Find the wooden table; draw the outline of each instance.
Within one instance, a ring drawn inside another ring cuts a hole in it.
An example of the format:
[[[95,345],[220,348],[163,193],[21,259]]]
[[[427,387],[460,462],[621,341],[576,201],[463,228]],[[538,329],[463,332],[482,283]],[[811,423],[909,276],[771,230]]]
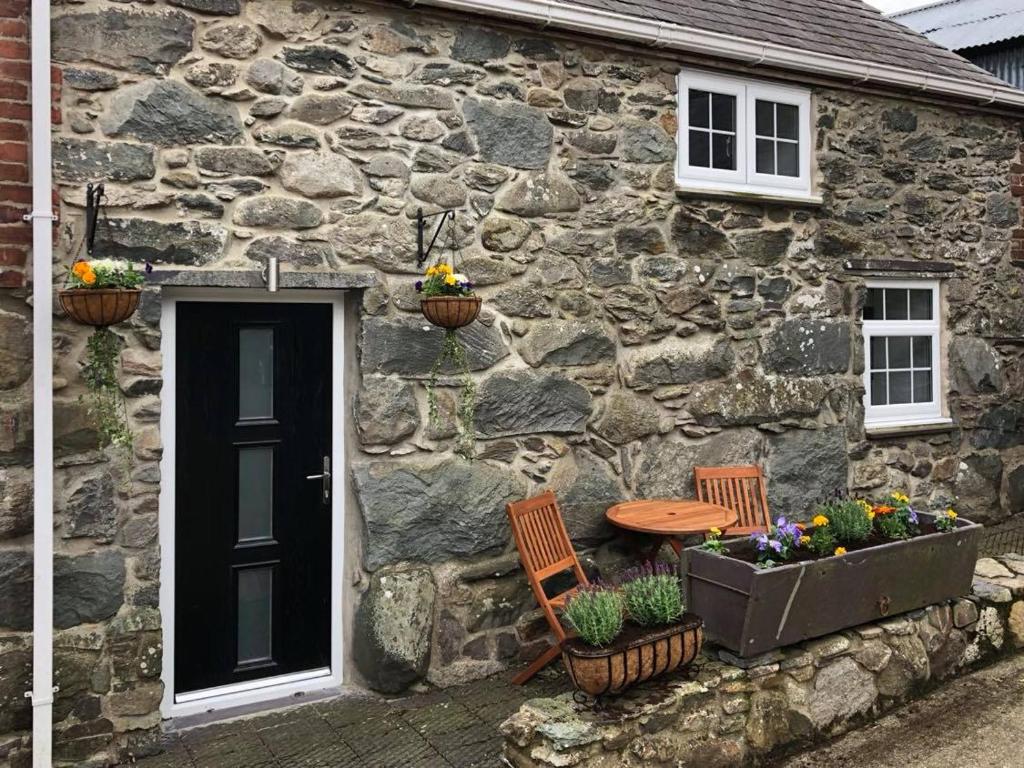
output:
[[[695,500],[639,500],[617,504],[608,509],[606,515],[609,522],[618,527],[655,536],[658,540],[655,556],[666,538],[678,556],[683,548],[675,536],[705,533],[712,528],[724,529],[737,524],[737,513],[722,506]]]

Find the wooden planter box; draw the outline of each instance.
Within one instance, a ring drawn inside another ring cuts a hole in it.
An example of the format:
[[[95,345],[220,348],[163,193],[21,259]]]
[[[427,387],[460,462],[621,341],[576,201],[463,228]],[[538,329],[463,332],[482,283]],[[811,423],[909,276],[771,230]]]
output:
[[[846,555],[761,569],[750,563],[694,547],[686,550],[687,568],[688,608],[702,617],[708,638],[744,658],[967,594],[971,588],[981,526],[959,518],[955,531],[938,532],[850,552]],[[741,539],[726,546],[736,548],[753,545]],[[922,522],[932,517],[921,513]]]
[[[702,621],[695,614],[686,613],[680,622],[663,628],[649,629],[627,625],[623,632],[611,645],[601,648],[589,646],[577,638],[569,638],[562,642],[563,661],[576,688],[594,697],[620,693],[630,686],[686,666],[694,660],[702,645]]]

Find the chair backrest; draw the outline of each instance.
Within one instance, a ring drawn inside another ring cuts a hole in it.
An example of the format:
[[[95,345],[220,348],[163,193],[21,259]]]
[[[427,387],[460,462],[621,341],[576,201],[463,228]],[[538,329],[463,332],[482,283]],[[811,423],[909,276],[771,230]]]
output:
[[[726,530],[726,534],[739,534],[766,531],[771,524],[763,472],[758,465],[743,466],[713,467],[694,467],[694,478],[699,500],[720,505],[737,513],[738,523]]]
[[[571,543],[553,492],[548,491],[536,497],[507,504],[507,510],[513,535],[522,563],[535,592],[539,591],[538,600],[542,602],[542,581],[571,568],[580,584],[589,583]]]

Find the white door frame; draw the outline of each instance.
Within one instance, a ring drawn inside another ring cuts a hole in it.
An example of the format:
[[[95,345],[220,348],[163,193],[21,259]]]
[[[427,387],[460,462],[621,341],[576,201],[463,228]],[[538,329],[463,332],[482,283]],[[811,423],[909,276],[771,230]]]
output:
[[[160,561],[160,606],[162,617],[163,652],[162,675],[164,690],[161,712],[163,718],[178,717],[279,699],[301,693],[341,687],[343,677],[343,641],[342,594],[344,563],[345,491],[346,468],[344,439],[346,406],[344,394],[345,341],[344,294],[338,291],[284,290],[275,293],[243,289],[163,288],[161,298],[161,349],[163,368],[160,427],[163,449],[160,467],[159,525]],[[178,301],[241,302],[327,304],[332,305],[332,385],[331,432],[335,482],[331,499],[332,533],[331,584],[326,586],[331,590],[331,644],[330,667],[180,694],[174,690],[175,520],[176,390],[176,310]]]

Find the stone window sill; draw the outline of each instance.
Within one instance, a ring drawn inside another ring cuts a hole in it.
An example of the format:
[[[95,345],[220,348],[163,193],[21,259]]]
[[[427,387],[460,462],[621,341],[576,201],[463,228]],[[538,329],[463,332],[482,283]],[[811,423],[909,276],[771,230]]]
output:
[[[953,431],[957,426],[952,419],[947,418],[925,423],[907,424],[887,424],[865,425],[865,433],[867,438],[872,439],[941,433]]]
[[[766,194],[750,191],[714,189],[691,186],[676,186],[676,197],[739,201],[751,203],[767,203],[787,205],[798,207],[819,207],[823,205],[823,198],[819,196],[776,194]]]

